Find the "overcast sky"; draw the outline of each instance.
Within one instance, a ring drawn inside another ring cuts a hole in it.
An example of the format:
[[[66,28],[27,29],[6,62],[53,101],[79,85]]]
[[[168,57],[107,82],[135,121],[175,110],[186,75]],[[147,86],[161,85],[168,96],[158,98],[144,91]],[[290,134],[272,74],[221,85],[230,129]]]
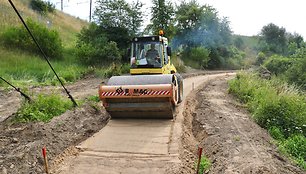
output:
[[[232,31],[236,34],[252,36],[258,34],[263,26],[271,22],[281,27],[285,27],[287,31],[292,33],[295,32],[302,35],[306,41],[306,0],[237,0],[197,0],[201,4],[207,4],[212,6],[217,9],[220,17],[228,17]],[[80,17],[80,18],[88,20],[89,12],[89,0],[64,0],[64,12],[71,14],[71,15]],[[150,12],[151,1],[141,0],[140,1],[146,4],[145,7],[147,12]],[[51,2],[56,3],[56,7],[60,10],[60,0],[50,0]],[[172,0],[172,2],[176,3],[180,1]],[[127,0],[128,2],[132,2],[134,0]]]

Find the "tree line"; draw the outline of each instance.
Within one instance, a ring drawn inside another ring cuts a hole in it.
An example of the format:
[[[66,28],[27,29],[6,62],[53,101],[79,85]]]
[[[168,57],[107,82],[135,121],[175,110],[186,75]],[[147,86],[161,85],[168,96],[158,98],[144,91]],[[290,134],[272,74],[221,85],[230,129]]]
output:
[[[287,72],[291,72],[285,76],[290,77],[291,81],[298,81],[298,84],[304,84],[304,76],[300,77],[295,74],[305,74],[303,61],[306,56],[304,37],[296,33],[290,33],[284,28],[271,23],[263,27],[259,35],[255,37],[260,40],[255,48],[251,48],[253,52],[259,52],[256,58],[249,62],[246,60],[250,57],[248,48],[250,46],[245,43],[245,38],[233,34],[230,27],[230,22],[228,18],[219,16],[217,10],[213,7],[209,5],[202,5],[196,0],[187,1],[185,0],[181,1],[179,5],[172,4],[170,0],[152,0],[152,5],[149,10],[144,8],[144,4],[138,0],[129,3],[124,0],[97,0],[93,18],[94,21],[80,31],[77,36],[76,48],[72,50],[81,64],[98,67],[108,65],[113,62],[127,63],[127,49],[130,45],[130,41],[134,36],[151,35],[157,35],[160,29],[165,30],[165,36],[169,38],[170,44],[176,53],[174,56],[179,55],[185,65],[201,69],[236,69],[245,68],[252,63],[266,66],[272,73]],[[34,21],[28,20],[29,26],[34,32],[49,57],[53,59],[58,58],[62,58],[63,49],[59,34],[54,30],[49,30]],[[22,26],[9,28],[1,34],[1,42],[4,46],[22,49],[28,52],[36,52],[26,32]],[[145,20],[150,17],[148,25],[144,26]],[[288,63],[278,64],[283,60]],[[49,44],[50,41],[55,44]]]
[[[169,38],[172,46],[176,51],[181,53],[182,57],[188,65],[193,65],[197,68],[219,68],[231,65],[236,66],[240,66],[240,60],[234,62],[233,59],[242,59],[244,55],[232,44],[232,32],[230,28],[228,19],[219,17],[217,10],[211,6],[207,5],[201,5],[195,0],[187,1],[183,1],[178,5],[174,5],[168,0],[152,0],[152,5],[149,12],[142,8],[145,5],[138,0],[128,4],[125,0],[98,0],[96,3],[96,8],[93,15],[94,21],[89,27],[83,29],[78,36],[77,50],[77,54],[85,63],[98,65],[107,62],[120,61],[126,56],[126,50],[129,46],[130,41],[134,36],[149,35],[156,35],[160,29],[164,30],[165,36]],[[145,18],[151,15],[150,22],[147,26],[143,26]]]
[[[268,69],[271,73],[282,78],[290,83],[295,84],[305,90],[306,88],[306,44],[303,37],[297,33],[293,33],[287,32],[284,27],[280,27],[272,23],[271,23],[264,26],[261,31],[259,36],[260,38],[258,46],[258,51],[259,51],[256,62],[257,65],[261,65]]]

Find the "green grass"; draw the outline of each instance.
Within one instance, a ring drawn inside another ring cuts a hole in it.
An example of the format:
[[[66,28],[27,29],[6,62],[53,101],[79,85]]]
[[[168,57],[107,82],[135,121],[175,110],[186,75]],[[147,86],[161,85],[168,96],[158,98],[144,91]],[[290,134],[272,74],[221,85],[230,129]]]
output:
[[[58,85],[57,79],[45,60],[40,57],[33,55],[28,54],[17,50],[15,51],[9,51],[1,47],[0,48],[0,73],[2,77],[15,84],[23,86],[48,85]],[[50,61],[56,71],[60,77],[64,82],[73,82],[81,78],[85,74],[91,70],[89,68],[78,64],[76,60],[73,60],[73,55],[66,52],[64,55],[64,60]],[[0,86],[7,86],[4,82],[0,81]]]
[[[257,36],[249,36],[237,35],[233,35],[233,40],[235,40],[237,38],[241,38],[245,46],[251,49],[255,49],[257,46],[259,41],[259,37]]]
[[[87,22],[76,18],[58,11],[43,16],[33,11],[29,6],[30,1],[24,0],[17,0],[13,2],[25,20],[29,18],[46,26],[51,29],[57,30],[63,42],[64,50],[63,60],[53,61],[51,63],[60,77],[65,83],[69,82],[73,82],[81,78],[83,75],[92,71],[91,69],[78,63],[75,57],[73,48],[75,47],[77,37],[76,36],[83,26],[88,26]],[[27,86],[46,85],[56,85],[59,83],[51,69],[49,67],[46,61],[42,59],[40,55],[28,54],[16,49],[7,49],[2,45],[0,45],[0,76],[4,78],[19,87]],[[8,28],[12,26],[20,26],[21,24],[19,19],[10,5],[7,0],[0,0],[0,35]],[[0,81],[0,86],[8,87],[3,81]]]
[[[26,122],[41,121],[46,122],[50,121],[53,117],[58,116],[65,112],[67,110],[72,108],[73,106],[71,101],[67,99],[64,99],[59,95],[54,94],[46,95],[41,94],[34,98],[32,102],[24,102],[21,107],[17,112],[17,114],[15,118],[15,121],[20,122]]]
[[[59,85],[59,82],[47,63],[43,58],[16,50],[14,51],[10,51],[5,49],[0,46],[0,75],[8,81],[14,85],[18,87],[40,86],[49,85]],[[63,60],[55,60],[51,61],[51,63],[60,78],[65,84],[74,82],[80,79],[87,74],[94,73],[98,77],[102,78],[129,73],[129,64],[117,65],[114,64],[106,67],[90,67],[80,64],[73,54],[73,49],[65,49],[64,54]],[[8,85],[2,81],[0,81],[0,87],[8,87]]]
[[[199,174],[202,174],[210,168],[211,164],[210,160],[206,157],[204,156],[202,156],[200,162],[199,170]],[[196,162],[195,167],[197,167],[197,163]]]
[[[91,96],[90,95],[87,99],[90,101],[95,102],[100,102],[100,100],[99,96],[95,95]]]
[[[50,13],[45,16],[43,16],[33,11],[29,6],[30,1],[26,0],[15,0],[14,3],[17,8],[24,19],[30,18],[40,23],[45,25],[50,28],[58,31],[66,47],[70,47],[74,46],[74,41],[76,41],[76,34],[80,31],[83,26],[87,26],[88,24],[86,21],[76,18],[57,10],[55,13]],[[0,0],[0,34],[7,28],[10,26],[17,26],[21,24],[19,19],[12,8],[7,0]],[[49,22],[49,24],[46,23]]]
[[[285,82],[274,76],[271,80],[260,79],[256,74],[239,73],[234,80],[229,82],[229,92],[237,96],[245,104],[252,114],[253,119],[262,127],[268,130],[272,137],[276,139],[280,150],[295,160],[299,166],[306,170],[305,166],[306,164],[306,110],[306,99],[305,93],[301,92],[294,86],[289,85]]]

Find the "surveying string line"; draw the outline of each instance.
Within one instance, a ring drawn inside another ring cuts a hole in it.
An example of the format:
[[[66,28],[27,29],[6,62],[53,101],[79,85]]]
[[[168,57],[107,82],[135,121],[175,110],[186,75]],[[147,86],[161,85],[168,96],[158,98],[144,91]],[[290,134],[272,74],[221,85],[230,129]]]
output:
[[[75,107],[77,106],[77,103],[76,102],[70,93],[65,87],[63,83],[60,79],[59,77],[52,66],[48,59],[46,55],[40,46],[32,33],[28,27],[18,11],[12,1],[13,0],[8,0],[11,5],[21,21],[30,35],[32,39],[40,51],[44,58],[47,62],[49,66],[52,70],[60,83],[63,88],[67,94],[69,99],[70,99]]]
[[[26,97],[24,98],[30,102],[32,101],[30,97],[21,91],[20,88],[17,88],[10,83],[0,76],[0,79],[7,83],[8,85],[12,87],[24,97]]]

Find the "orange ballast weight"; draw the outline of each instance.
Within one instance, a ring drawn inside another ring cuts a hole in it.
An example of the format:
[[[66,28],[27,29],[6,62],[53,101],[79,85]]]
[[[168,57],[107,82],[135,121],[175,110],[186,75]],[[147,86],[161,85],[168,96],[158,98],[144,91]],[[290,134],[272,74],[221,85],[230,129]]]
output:
[[[156,84],[152,85],[133,85],[113,86],[100,86],[99,92],[99,96],[102,101],[103,101],[108,98],[140,98],[161,97],[165,97],[172,98],[173,94],[173,89],[171,84]]]
[[[135,76],[114,76],[109,79],[106,85],[101,85],[99,89],[99,97],[102,101],[105,109],[110,114],[111,118],[165,118],[169,119],[173,118],[173,107],[177,102],[177,83],[172,83],[175,79],[173,75],[139,75]]]

